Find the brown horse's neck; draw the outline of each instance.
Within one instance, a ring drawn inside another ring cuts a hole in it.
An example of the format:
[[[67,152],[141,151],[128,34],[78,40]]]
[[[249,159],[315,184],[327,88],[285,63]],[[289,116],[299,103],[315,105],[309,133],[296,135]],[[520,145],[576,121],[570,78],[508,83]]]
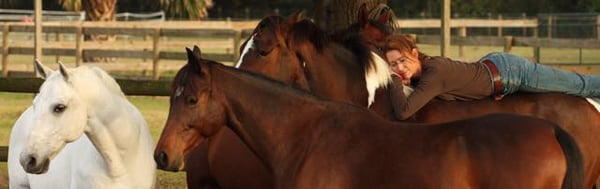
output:
[[[242,73],[233,73],[240,71],[216,66],[213,74],[215,85],[212,93],[222,95],[222,102],[226,108],[227,124],[265,164],[271,168],[275,175],[283,175],[298,168],[299,164],[311,144],[305,141],[313,141],[315,127],[310,127],[307,122],[318,119],[318,117],[328,115],[323,111],[327,108],[321,103],[316,103],[317,99],[304,92],[282,84],[278,87],[279,83],[254,77],[250,74]]]
[[[366,86],[364,73],[354,55],[342,46],[335,44],[330,44],[321,52],[316,51],[310,44],[303,44],[304,47],[300,47],[296,52],[302,57],[305,64],[305,71],[307,82],[312,92],[316,95],[331,99],[347,101],[364,106],[367,105],[368,94],[366,90]],[[356,94],[358,93],[365,93],[363,94]]]

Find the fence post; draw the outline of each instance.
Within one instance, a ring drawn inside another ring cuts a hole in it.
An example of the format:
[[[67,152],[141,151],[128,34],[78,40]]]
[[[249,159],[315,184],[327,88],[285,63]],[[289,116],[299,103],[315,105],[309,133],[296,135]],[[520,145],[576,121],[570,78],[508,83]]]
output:
[[[83,58],[83,53],[82,44],[84,39],[83,30],[81,22],[77,26],[76,41],[76,45],[75,60],[76,66],[80,66],[82,62]]]
[[[8,77],[8,68],[7,68],[9,52],[8,38],[10,30],[9,31],[10,28],[8,23],[4,23],[3,25],[2,42],[2,76],[7,77]]]
[[[525,37],[527,36],[527,27],[523,27],[522,36]],[[527,19],[527,17],[526,13],[522,13],[522,19],[525,20]]]
[[[502,37],[503,35],[502,28],[503,30],[502,23],[503,17],[500,13],[498,16],[498,24],[499,22],[498,26],[497,31],[498,29],[497,33],[498,31],[498,37]]]
[[[600,15],[597,15],[596,18],[596,29],[597,39],[600,40]]]
[[[467,30],[466,26],[463,26],[459,28],[459,34],[460,38],[464,38],[463,39],[467,36]],[[464,44],[463,46],[461,42],[459,45],[458,54],[459,52],[459,57],[460,59],[464,59]]]
[[[159,47],[160,33],[160,28],[155,28],[153,38],[153,79],[158,80],[160,76],[159,69],[160,51]]]
[[[149,35],[145,34],[143,36],[143,41],[146,42],[147,42],[149,37],[147,36]],[[142,62],[146,62],[147,60],[145,56],[142,58]],[[144,48],[144,51],[146,51],[149,49]]]
[[[534,59],[536,63],[537,61],[539,64],[540,60],[540,48],[536,46],[534,46],[533,49],[533,59]],[[539,27],[540,21],[539,17],[535,18],[537,19],[538,27],[535,27],[533,30],[533,36],[536,40],[538,38],[539,34]]]
[[[60,42],[61,38],[60,40],[61,37],[59,36],[61,36],[59,32],[56,32],[55,35],[55,40],[56,42]],[[56,55],[56,61],[54,62],[58,62],[60,59],[60,55]]]
[[[552,15],[548,15],[547,28],[547,38],[552,38],[553,22],[554,19]]]
[[[504,39],[504,52],[511,52],[512,48],[513,38],[512,36],[505,36]]]

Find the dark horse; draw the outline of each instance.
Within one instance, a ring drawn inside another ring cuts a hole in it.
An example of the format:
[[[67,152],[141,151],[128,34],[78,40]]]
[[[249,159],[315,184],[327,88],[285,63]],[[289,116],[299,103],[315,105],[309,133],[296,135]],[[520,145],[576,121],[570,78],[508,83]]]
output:
[[[568,134],[551,122],[535,118],[510,114],[495,114],[464,120],[429,126],[387,121],[366,108],[354,104],[335,101],[329,101],[259,75],[226,66],[200,57],[199,49],[195,47],[194,52],[188,49],[188,63],[179,70],[174,79],[171,90],[169,116],[156,148],[154,157],[160,169],[175,171],[183,169],[183,160],[187,153],[202,142],[201,138],[213,136],[224,124],[233,130],[265,164],[273,175],[274,185],[278,188],[501,188],[582,188],[581,158],[576,144]]]
[[[520,93],[507,96],[501,101],[495,101],[491,98],[473,101],[453,101],[433,100],[407,121],[426,123],[437,123],[469,118],[490,113],[514,113],[536,117],[549,120],[558,124],[575,138],[584,156],[585,188],[592,188],[600,173],[600,148],[596,148],[600,141],[600,113],[584,99],[564,94],[550,93]],[[391,34],[390,29],[386,29],[383,24],[379,24],[375,21],[363,17],[359,22],[348,30],[339,34],[340,39],[346,36],[355,37],[359,35],[364,37],[363,41],[368,44],[378,44],[386,36]],[[347,77],[328,77],[334,74],[346,73],[330,68],[328,72],[322,72],[320,77],[311,76],[307,74],[308,86],[302,88],[316,88],[324,83],[338,83],[345,86],[347,82],[359,82],[364,83],[365,81],[342,79]],[[385,92],[387,88],[378,88],[374,101],[370,108],[382,116],[395,121],[393,109],[389,100],[390,96]],[[253,71],[269,76],[274,75],[277,69],[283,70],[287,69],[284,65],[294,61],[272,58],[252,63],[250,59],[245,60],[240,68],[244,65],[260,64],[279,67],[264,69],[253,69]],[[313,52],[318,52],[317,47],[325,41],[314,41],[316,33],[311,33],[311,38],[302,42],[293,42],[301,46],[287,45],[295,49],[314,49]],[[326,64],[346,65],[346,62],[333,61],[322,56],[318,53],[312,53],[310,57],[324,67],[332,67]],[[362,88],[363,92],[348,90],[335,92],[351,95],[355,94],[362,95],[366,90]],[[327,92],[311,91],[319,95],[335,99],[336,97],[326,95],[334,92]],[[316,73],[306,66],[305,73]],[[302,39],[302,37],[292,38],[292,34],[288,40]],[[352,76],[361,79],[361,74]],[[271,57],[277,57],[276,53],[272,54]],[[267,61],[280,61],[275,63]],[[245,56],[253,56],[251,53]]]
[[[246,188],[265,189],[272,188],[272,175],[260,161],[229,128],[224,127],[207,141],[191,151],[186,160],[186,177],[188,188]],[[244,43],[240,52],[247,55],[244,61],[253,62],[264,62],[268,64],[244,64],[244,70],[269,70],[272,78],[289,83],[295,87],[308,90],[305,75],[299,61],[294,53],[287,48],[285,41],[292,25],[301,19],[302,12],[298,12],[286,18],[279,16],[268,16],[260,21],[249,39]],[[245,44],[249,41],[260,48],[251,48]],[[270,58],[282,58],[286,60],[264,61]],[[293,61],[278,65],[271,65],[267,63],[278,64],[283,61]],[[241,60],[235,66],[240,67]]]
[[[370,76],[372,78],[378,76],[375,70],[379,65],[379,70],[387,70],[387,65],[381,58],[378,63],[371,61],[372,55],[366,45],[352,44],[361,40],[348,39],[344,43],[331,40],[320,56],[327,57],[328,61],[348,62],[342,65],[328,64],[318,65],[320,60],[310,60],[312,51],[297,53],[290,49],[287,44],[288,34],[297,37],[306,35],[304,31],[297,31],[289,33],[293,30],[304,29],[308,31],[317,31],[314,24],[305,20],[301,21],[299,12],[286,18],[275,16],[266,17],[258,24],[250,38],[242,46],[242,57],[236,67],[251,71],[256,70],[262,73],[274,73],[270,77],[291,84],[296,87],[309,90],[328,98],[343,100],[367,106],[369,93],[363,88],[372,83],[361,82]],[[228,128],[224,127],[206,143],[193,151],[188,157],[186,167],[188,188],[200,188],[204,187],[213,188],[237,188],[241,187],[248,188],[270,188],[270,176],[266,169],[258,160]],[[326,74],[328,69],[339,70],[331,76],[343,77],[347,80],[352,80],[356,82],[347,82],[348,85],[339,85],[335,80],[319,84],[306,82],[322,81],[321,78],[312,78]],[[386,80],[390,78],[386,71],[383,78],[375,78],[370,81]],[[305,67],[310,67],[314,73],[304,73]],[[345,91],[358,91],[353,94],[342,93]],[[346,45],[360,48],[347,49]],[[315,35],[315,37],[327,39],[323,36]],[[306,86],[319,86],[310,89]],[[299,56],[308,57],[300,60]],[[372,85],[371,90],[377,87]],[[227,156],[231,154],[237,154],[234,156]],[[325,67],[329,65],[333,67]]]

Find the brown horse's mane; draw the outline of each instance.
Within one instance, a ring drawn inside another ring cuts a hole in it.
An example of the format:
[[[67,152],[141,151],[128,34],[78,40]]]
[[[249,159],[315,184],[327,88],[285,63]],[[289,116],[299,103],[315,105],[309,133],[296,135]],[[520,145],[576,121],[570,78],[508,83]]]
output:
[[[371,51],[365,39],[357,33],[353,35],[349,35],[342,38],[338,37],[335,35],[330,35],[321,29],[313,22],[305,19],[298,22],[293,25],[289,36],[288,45],[292,50],[303,42],[308,41],[312,44],[318,52],[322,52],[326,45],[330,43],[336,43],[356,56],[358,63],[362,65],[363,68],[366,72],[375,67],[371,61],[372,57]]]
[[[278,24],[279,25],[283,24],[285,21],[285,19],[283,17],[279,16],[268,16],[260,21],[257,26],[253,31],[252,33],[256,33],[260,31],[257,30],[259,30],[266,27],[269,28],[276,28]]]
[[[354,23],[347,28],[347,29],[336,32],[335,36],[341,37],[344,41],[343,37],[344,38],[351,35],[358,34],[360,31],[362,26],[358,23]],[[368,24],[376,28],[380,31],[384,32],[386,34],[390,35],[394,33],[394,29],[389,25],[375,20],[369,19]]]
[[[271,78],[259,73],[252,72],[227,66],[220,62],[215,61],[206,59],[199,59],[202,63],[207,65],[209,65],[201,69],[217,69],[226,70],[229,72],[235,72],[238,77],[243,77],[243,81],[256,81],[256,83],[260,83],[265,86],[279,90],[279,92],[283,93],[287,91],[294,94],[294,95],[301,96],[304,98],[319,100],[326,100],[326,98],[320,97],[315,95],[309,91],[304,90],[290,85],[282,81]],[[199,66],[197,62],[189,62],[180,69],[175,76],[173,80],[173,84],[171,87],[172,95],[178,86],[190,87],[186,89],[193,91],[197,91],[196,85],[193,81],[189,79],[191,75],[197,75],[201,74]],[[353,105],[353,103],[348,103]]]

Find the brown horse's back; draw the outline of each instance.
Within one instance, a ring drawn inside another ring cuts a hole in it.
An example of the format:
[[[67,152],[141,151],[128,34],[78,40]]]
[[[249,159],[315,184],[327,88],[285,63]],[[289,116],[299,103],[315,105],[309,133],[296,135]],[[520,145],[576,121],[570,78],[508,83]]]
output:
[[[491,115],[470,120],[461,121],[430,127],[409,126],[401,125],[381,127],[371,125],[380,123],[369,120],[364,121],[365,127],[357,127],[330,129],[315,143],[319,144],[308,156],[298,176],[297,188],[309,187],[314,188],[503,188],[561,188],[567,167],[572,170],[570,179],[578,189],[582,184],[581,169],[581,157],[572,139],[561,140],[560,143],[571,141],[569,146],[575,150],[563,155],[563,150],[556,138],[557,127],[546,121],[523,116],[503,115]],[[567,159],[576,160],[566,164]],[[349,173],[360,173],[355,175]]]
[[[584,157],[590,157],[585,162],[585,170],[586,182],[585,186],[592,186],[600,174],[600,148],[597,148],[598,140],[598,136],[600,136],[600,113],[583,98],[557,93],[519,93],[506,96],[502,101],[494,101],[492,98],[473,101],[449,101],[433,100],[413,116],[410,121],[422,123],[437,123],[470,118],[472,117],[490,113],[512,113],[531,116],[551,121],[557,124],[574,138],[578,145]]]

